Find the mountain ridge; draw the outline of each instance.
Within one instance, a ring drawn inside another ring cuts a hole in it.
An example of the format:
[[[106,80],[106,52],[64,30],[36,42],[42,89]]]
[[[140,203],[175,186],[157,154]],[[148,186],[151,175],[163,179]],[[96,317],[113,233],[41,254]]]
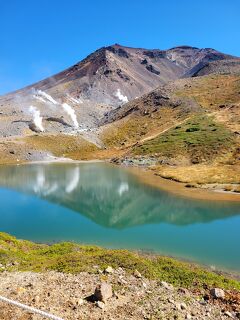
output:
[[[77,90],[73,90],[74,95],[85,94],[85,97],[90,98],[88,85],[91,87],[96,80],[91,78],[97,75],[96,74],[102,67],[102,76],[109,77],[113,72],[117,73],[118,77],[126,81],[130,81],[124,70],[114,68],[118,70],[111,69],[111,55],[109,58],[108,53],[112,53],[115,57],[125,58],[129,59],[132,54],[139,55],[139,60],[143,58],[140,62],[147,69],[148,73],[145,72],[145,76],[151,72],[152,81],[154,82],[151,88],[152,89],[156,88],[157,86],[186,75],[191,77],[191,69],[197,66],[199,63],[204,64],[211,61],[231,59],[238,58],[228,54],[224,54],[212,48],[200,48],[184,45],[173,47],[167,50],[155,49],[136,48],[124,46],[117,44],[113,45],[105,46],[100,48],[86,56],[87,57],[77,62],[72,66],[49,77],[30,85],[7,94],[9,96],[33,88],[44,90],[48,90],[53,86],[58,85],[67,81],[74,80],[81,78],[88,77],[83,83],[79,83],[81,87]],[[165,74],[161,77],[161,67],[166,69],[166,66],[159,64],[160,59],[165,59],[168,64],[167,68],[173,68],[174,74]],[[142,88],[145,94],[149,89],[145,83],[145,88]],[[113,81],[119,80],[114,77]],[[129,100],[133,98],[130,94]],[[101,103],[105,101],[97,101]],[[96,97],[92,97],[96,100]]]

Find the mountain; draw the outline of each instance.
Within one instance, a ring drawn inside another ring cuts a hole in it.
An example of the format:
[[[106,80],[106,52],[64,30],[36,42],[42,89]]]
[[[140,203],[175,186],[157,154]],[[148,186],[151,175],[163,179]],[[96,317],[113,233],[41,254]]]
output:
[[[61,98],[66,91],[75,98],[113,105],[118,105],[121,99],[117,93],[119,89],[121,94],[131,100],[141,95],[150,91],[158,86],[185,76],[191,76],[210,62],[215,61],[235,58],[234,57],[209,48],[201,49],[195,47],[185,46],[174,47],[168,50],[133,48],[122,46],[117,44],[110,46],[101,48],[88,56],[83,60],[77,63],[71,67],[51,77],[16,92],[19,94],[33,88],[51,92],[55,94],[55,98]],[[126,99],[122,98],[122,102],[126,102]]]
[[[203,49],[187,46],[179,46],[168,50],[133,48],[126,47],[117,44],[101,48],[73,66],[51,77],[22,89],[0,97],[0,137],[29,135],[35,131],[39,132],[44,131],[48,133],[70,133],[80,131],[85,132],[98,127],[101,118],[115,108],[147,93],[159,86],[183,77],[194,75],[198,72],[206,74],[213,71],[209,67],[209,63],[223,61],[227,62],[234,57],[209,48]],[[99,144],[99,141],[88,132],[87,139]],[[239,60],[235,59],[237,65]]]

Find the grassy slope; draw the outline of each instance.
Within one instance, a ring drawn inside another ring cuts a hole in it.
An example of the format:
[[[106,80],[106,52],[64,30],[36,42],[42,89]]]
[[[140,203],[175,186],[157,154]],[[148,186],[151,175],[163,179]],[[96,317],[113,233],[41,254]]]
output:
[[[190,109],[185,114],[182,106],[176,108],[162,107],[155,113],[144,115],[131,115],[117,122],[114,128],[106,127],[103,137],[107,146],[114,146],[122,149],[122,156],[134,157],[151,156],[161,159],[166,159],[165,163],[171,163],[176,166],[163,165],[155,166],[154,171],[163,177],[170,178],[178,181],[203,184],[207,183],[240,184],[239,170],[240,166],[240,138],[239,134],[240,130],[240,76],[234,75],[211,75],[203,77],[183,80],[173,86],[173,97],[181,99],[192,99],[198,104],[201,111],[195,112]],[[144,108],[147,107],[137,100],[135,107]],[[240,186],[235,185],[234,190],[239,190]],[[147,108],[152,105],[149,99]],[[185,118],[186,122],[182,123]]]
[[[221,124],[215,122],[212,117],[205,115],[199,115],[191,117],[192,118],[178,126],[167,131],[153,139],[145,142],[142,144],[134,147],[132,153],[135,155],[151,155],[164,156],[169,158],[173,158],[180,155],[190,158],[191,163],[197,163],[214,161],[219,156],[227,158],[231,157],[231,153],[234,151],[235,141],[233,133]]]
[[[217,109],[220,105],[233,104],[238,103],[240,99],[240,76],[234,75],[211,75],[203,77],[194,78],[190,85],[185,86],[182,90],[176,90],[176,95],[180,97],[189,97],[193,98],[204,108],[208,110]]]
[[[133,273],[135,269],[139,270],[143,275],[149,278],[154,279],[164,280],[175,285],[191,288],[200,288],[206,285],[210,287],[215,286],[227,289],[235,289],[240,290],[240,284],[239,282],[208,271],[195,265],[178,261],[171,258],[157,256],[153,257],[148,257],[125,250],[113,250],[90,246],[84,246],[72,243],[62,243],[51,245],[36,244],[31,242],[17,239],[5,233],[0,233],[0,263],[8,266],[7,271],[35,271],[37,272],[49,270],[54,270],[64,272],[77,273],[83,271],[93,273],[97,271],[92,267],[98,265],[100,269],[105,269],[109,264],[113,267],[124,267],[129,273]]]
[[[109,125],[104,128],[101,138],[106,146],[109,148],[115,147],[119,147],[123,148],[127,146],[130,146],[140,140],[156,132],[160,132],[184,119],[187,115],[181,116],[177,110],[172,110],[168,108],[163,107],[159,111],[146,115],[138,115],[134,114],[113,123],[113,125]]]

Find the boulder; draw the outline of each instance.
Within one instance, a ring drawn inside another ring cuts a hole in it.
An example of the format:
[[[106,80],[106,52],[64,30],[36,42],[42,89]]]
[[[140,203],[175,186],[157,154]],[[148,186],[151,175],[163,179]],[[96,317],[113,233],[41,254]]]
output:
[[[225,297],[225,295],[224,290],[223,290],[219,288],[214,288],[210,290],[211,296],[215,299],[224,299]]]
[[[94,297],[95,295],[96,300],[105,302],[110,298],[111,298],[113,294],[112,290],[112,286],[109,284],[105,282],[103,282],[97,286],[95,290]]]

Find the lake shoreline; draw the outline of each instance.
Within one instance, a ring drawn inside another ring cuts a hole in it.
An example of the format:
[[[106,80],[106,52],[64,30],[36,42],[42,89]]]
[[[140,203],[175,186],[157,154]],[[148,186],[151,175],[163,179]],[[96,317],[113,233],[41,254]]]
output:
[[[121,165],[120,166],[127,170],[131,173],[135,175],[140,181],[146,184],[157,188],[161,190],[169,192],[181,197],[203,200],[221,201],[225,201],[240,202],[240,194],[222,190],[213,190],[209,188],[191,187],[186,187],[187,183],[172,180],[167,178],[162,177],[156,174],[151,170],[147,168],[140,167],[134,166],[126,166]],[[120,165],[113,164],[114,165],[119,166]]]
[[[208,187],[203,188],[199,187],[193,187],[188,184],[184,182],[176,181],[172,179],[163,177],[156,173],[148,167],[130,166],[125,165],[111,162],[111,159],[106,160],[106,159],[77,160],[66,158],[54,157],[54,159],[50,159],[35,161],[0,163],[1,166],[8,165],[20,165],[43,164],[56,164],[93,163],[105,163],[114,166],[120,167],[128,171],[134,175],[142,182],[146,184],[157,188],[161,190],[169,192],[181,197],[203,200],[222,201],[236,202],[240,202],[240,193],[230,192],[232,191],[226,191],[220,188],[219,190],[215,190]]]
[[[209,319],[221,319],[226,320],[230,318],[238,319],[240,302],[240,282],[229,277],[215,272],[209,272],[206,268],[171,258],[159,256],[149,256],[127,250],[116,250],[93,246],[86,246],[74,243],[64,242],[51,246],[18,239],[7,234],[0,232],[0,243],[3,256],[1,260],[0,279],[0,285],[1,295],[41,310],[49,310],[49,304],[52,308],[51,313],[69,320],[76,317],[81,318],[90,313],[97,319],[102,318],[104,308],[104,316],[110,318],[117,313],[121,319],[151,319],[143,315],[148,314],[159,320],[159,308],[161,308],[161,318],[170,320],[169,315],[175,319],[192,319],[192,315],[201,320],[203,315],[207,314]],[[23,316],[23,310],[11,306],[0,301],[0,319],[8,320],[14,315],[24,320],[30,319],[27,314]],[[111,293],[107,299],[96,299],[96,289],[100,284],[111,287]],[[222,295],[216,296],[216,292]]]
[[[214,275],[216,281],[222,281],[225,283],[224,279],[228,279],[228,280],[238,284],[240,290],[240,272],[236,271],[218,268],[214,269],[207,265],[179,257],[165,255],[155,252],[146,252],[142,250],[118,249],[108,248],[101,246],[91,245],[74,242],[65,241],[55,242],[51,244],[42,242],[31,241],[17,238],[7,233],[0,231],[0,243],[4,252],[6,249],[6,258],[9,260],[16,259],[16,263],[10,264],[6,261],[6,266],[3,271],[35,271],[40,272],[49,268],[53,270],[58,267],[58,262],[54,258],[61,258],[62,254],[66,254],[66,258],[68,259],[61,270],[65,272],[75,273],[82,270],[82,267],[87,268],[93,261],[90,251],[96,260],[94,264],[105,264],[106,262],[102,261],[100,257],[103,253],[103,256],[107,255],[108,257],[107,261],[113,265],[120,262],[117,260],[126,257],[134,264],[125,261],[123,264],[127,263],[128,268],[133,273],[135,269],[135,265],[144,263],[147,273],[148,273],[146,262],[152,262],[154,267],[156,263],[171,265],[179,271],[183,268],[194,273],[199,276],[204,283],[205,277],[204,275],[202,279],[202,272],[204,272],[210,276]],[[90,254],[85,258],[91,260],[83,262],[83,266],[77,264],[71,265],[71,254],[77,252],[81,255]],[[42,265],[43,259],[39,266],[38,257],[42,257],[41,250],[46,254],[46,266]],[[183,274],[183,278],[179,277],[178,281],[187,283],[190,288],[193,284],[190,282],[188,283],[188,277]],[[166,270],[167,273],[172,274],[171,268]],[[230,281],[228,286],[233,286]],[[52,256],[52,252],[54,252],[56,256]],[[16,249],[12,250],[16,245]]]

